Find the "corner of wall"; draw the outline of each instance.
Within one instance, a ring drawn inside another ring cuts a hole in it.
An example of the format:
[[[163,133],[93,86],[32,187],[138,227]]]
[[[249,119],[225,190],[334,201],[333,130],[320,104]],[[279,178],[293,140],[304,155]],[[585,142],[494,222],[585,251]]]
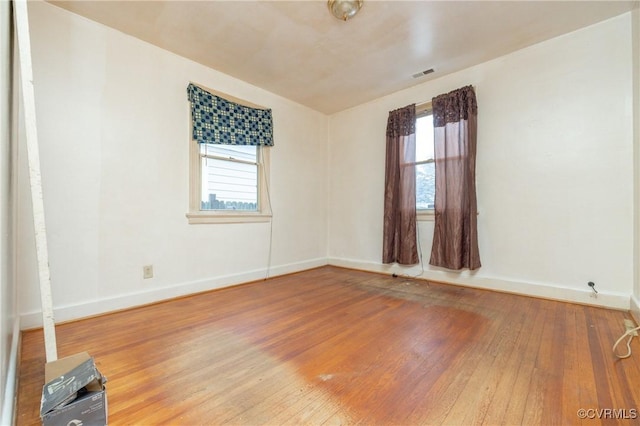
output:
[[[631,14],[632,20],[632,50],[633,97],[633,113],[634,179],[634,247],[633,253],[634,275],[633,295],[631,295],[630,306],[630,312],[636,323],[640,325],[640,8],[636,8]]]
[[[640,301],[637,295],[632,295],[631,299],[630,308],[630,312],[636,323],[636,324],[640,324]]]
[[[21,344],[21,334],[20,317],[17,316],[14,321],[12,338],[5,384],[2,401],[2,410],[0,416],[0,424],[5,425],[11,425],[16,424],[14,417],[17,400],[17,393],[19,373],[20,348]]]
[[[13,23],[13,3],[0,1],[0,84],[0,100],[0,226],[0,425],[14,425],[20,344],[20,319],[17,315],[17,289],[15,269],[16,255],[15,214],[15,172],[14,167],[16,139],[16,101],[15,82],[17,67],[15,57],[15,31]]]

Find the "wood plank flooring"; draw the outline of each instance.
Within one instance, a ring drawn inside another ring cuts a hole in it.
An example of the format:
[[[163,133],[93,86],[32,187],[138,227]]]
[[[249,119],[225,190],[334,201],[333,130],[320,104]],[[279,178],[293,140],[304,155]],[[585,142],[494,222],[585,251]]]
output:
[[[58,352],[60,358],[87,350],[108,380],[109,421],[111,425],[324,424],[403,425],[638,425],[640,393],[640,343],[634,338],[632,358],[617,360],[610,347],[624,331],[623,319],[632,317],[626,312],[603,309],[330,267],[312,270],[57,326]],[[17,419],[19,425],[39,425],[39,406],[45,359],[42,331],[30,331],[23,333]],[[577,410],[586,409],[590,418],[581,420]]]

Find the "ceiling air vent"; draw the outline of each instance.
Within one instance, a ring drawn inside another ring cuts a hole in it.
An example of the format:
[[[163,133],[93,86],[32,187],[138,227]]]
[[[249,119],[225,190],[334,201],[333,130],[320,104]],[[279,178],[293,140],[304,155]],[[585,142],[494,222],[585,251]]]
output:
[[[434,70],[432,67],[431,69],[425,70],[421,72],[417,73],[413,75],[413,78],[419,78],[425,75],[427,75],[434,72]]]

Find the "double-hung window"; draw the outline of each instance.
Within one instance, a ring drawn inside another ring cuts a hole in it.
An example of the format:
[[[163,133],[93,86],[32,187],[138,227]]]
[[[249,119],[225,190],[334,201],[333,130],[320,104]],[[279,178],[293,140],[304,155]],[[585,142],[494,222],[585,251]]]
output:
[[[435,202],[435,173],[434,138],[433,117],[430,104],[417,108],[416,117],[416,207],[418,215],[426,215],[433,214]]]
[[[268,190],[269,150],[272,144],[271,111],[250,107],[228,100],[230,97],[221,98],[193,85],[189,85],[188,91],[192,109],[192,121],[190,147],[190,200],[188,218],[190,223],[251,222],[270,221],[271,214]]]
[[[258,197],[259,178],[260,174],[258,159],[258,147],[252,146],[219,145],[203,143],[199,144],[200,152],[201,197],[200,210],[205,211],[249,211],[254,212],[259,211],[260,205]]]

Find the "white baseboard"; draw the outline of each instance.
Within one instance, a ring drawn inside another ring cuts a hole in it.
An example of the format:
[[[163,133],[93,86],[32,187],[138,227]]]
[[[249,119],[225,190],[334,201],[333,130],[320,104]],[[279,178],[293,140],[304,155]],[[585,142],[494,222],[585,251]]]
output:
[[[272,267],[268,272],[266,268],[246,272],[187,282],[143,292],[134,293],[72,305],[54,307],[55,322],[61,322],[88,317],[192,294],[226,287],[275,276],[311,269],[329,264],[336,266],[386,274],[417,275],[421,272],[420,268],[403,268],[396,265],[386,265],[378,263],[335,258],[319,258],[311,260]],[[624,294],[609,293],[601,290],[595,299],[590,291],[543,283],[531,283],[495,278],[480,277],[472,272],[457,273],[442,271],[425,271],[418,278],[452,284],[542,298],[626,310],[631,309],[636,321],[640,323],[640,304],[637,299]],[[20,323],[23,329],[42,327],[41,311],[22,313]]]
[[[328,264],[343,267],[387,274],[394,274],[412,276],[420,275],[416,278],[482,289],[492,290],[547,299],[591,305],[617,309],[629,310],[631,296],[623,294],[609,293],[600,290],[596,297],[592,297],[592,292],[590,291],[543,283],[531,283],[495,278],[480,277],[473,272],[468,271],[460,273],[441,271],[425,271],[421,274],[421,267],[405,268],[395,265],[388,265],[372,262],[366,262],[346,259],[328,258]]]
[[[183,283],[147,291],[120,295],[114,297],[90,301],[78,304],[54,307],[54,317],[57,323],[88,317],[170,299],[191,294],[222,288],[275,276],[297,272],[322,266],[327,264],[327,258],[319,258],[305,261],[266,268],[236,274],[232,274]],[[21,324],[23,329],[42,327],[42,317],[40,311],[21,314]]]
[[[20,317],[16,317],[14,321],[7,373],[3,398],[2,403],[2,410],[0,420],[0,425],[13,425],[17,423],[14,420],[17,397],[16,393],[18,382],[18,368],[21,339]]]

